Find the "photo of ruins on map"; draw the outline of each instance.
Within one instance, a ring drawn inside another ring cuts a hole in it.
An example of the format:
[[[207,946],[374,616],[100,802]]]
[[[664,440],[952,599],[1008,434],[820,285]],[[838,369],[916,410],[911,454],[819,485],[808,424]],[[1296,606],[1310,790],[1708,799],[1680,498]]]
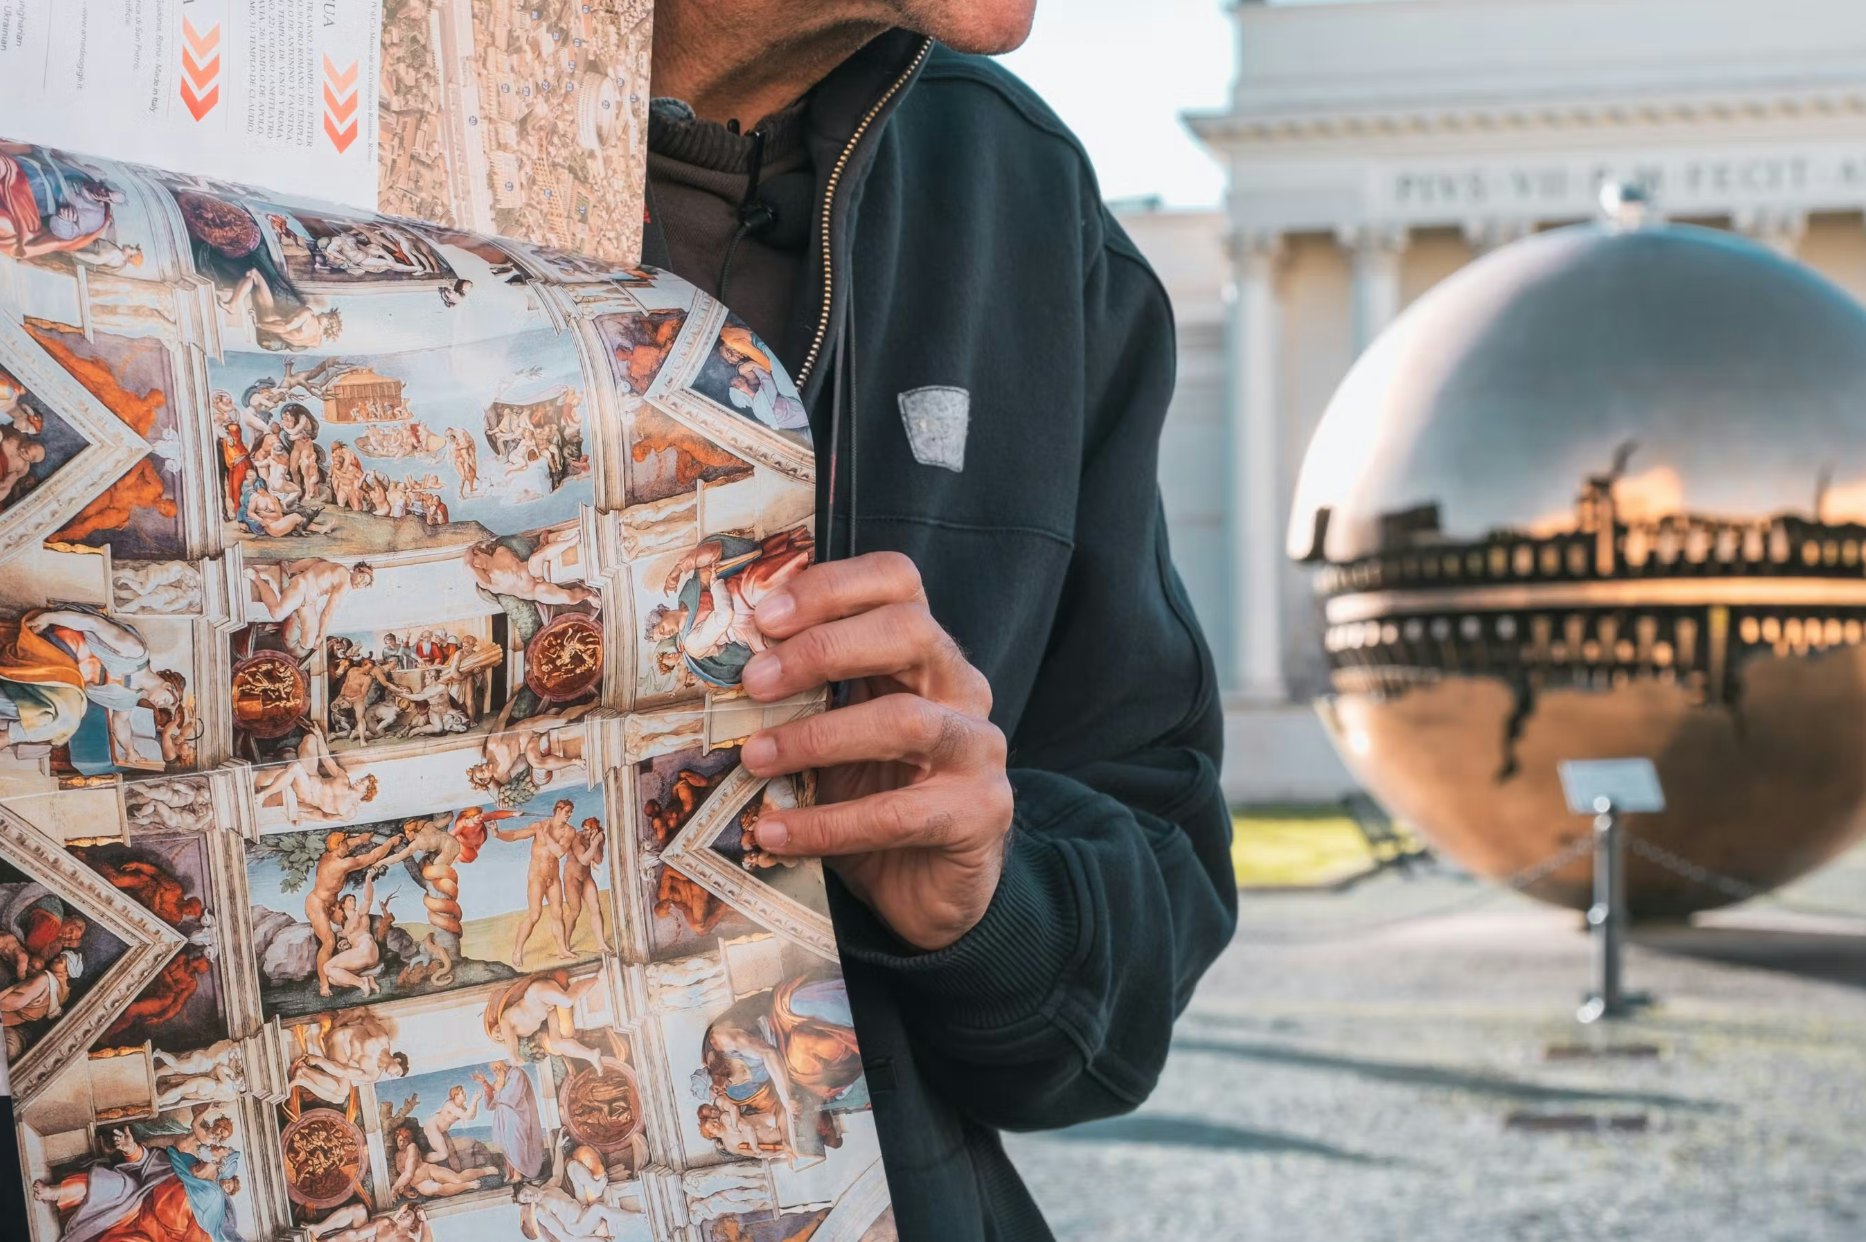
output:
[[[524,239],[603,259],[631,263],[639,254],[652,4],[648,0],[384,0],[382,8],[379,132],[380,212]]]

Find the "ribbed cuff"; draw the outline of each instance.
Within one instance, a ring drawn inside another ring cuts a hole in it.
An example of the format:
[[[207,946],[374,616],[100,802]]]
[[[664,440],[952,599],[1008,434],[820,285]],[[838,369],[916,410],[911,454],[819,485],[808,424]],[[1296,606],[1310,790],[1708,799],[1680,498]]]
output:
[[[928,1018],[957,1027],[988,1030],[1018,1022],[1044,1008],[1063,980],[1079,942],[1080,911],[1074,874],[1066,855],[1055,842],[1014,829],[998,887],[981,920],[950,947],[921,953],[902,941],[865,907],[837,913],[843,955],[890,971]]]

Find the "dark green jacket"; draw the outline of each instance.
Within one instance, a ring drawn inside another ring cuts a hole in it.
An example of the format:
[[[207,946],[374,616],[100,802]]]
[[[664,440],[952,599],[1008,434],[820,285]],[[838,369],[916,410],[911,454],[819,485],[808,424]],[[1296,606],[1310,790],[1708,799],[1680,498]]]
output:
[[[856,551],[899,549],[919,564],[934,613],[992,682],[995,720],[1010,738],[1016,814],[1003,881],[982,922],[955,945],[933,954],[911,951],[835,884],[832,897],[900,1233],[909,1242],[1050,1238],[1049,1230],[1001,1148],[998,1131],[1055,1128],[1134,1109],[1157,1082],[1175,1018],[1235,925],[1229,817],[1217,783],[1222,720],[1212,663],[1170,559],[1156,480],[1158,440],[1174,382],[1174,327],[1168,299],[1152,271],[1107,212],[1081,146],[1029,90],[996,65],[894,33],[871,44],[816,90],[809,121],[819,197],[811,264],[782,354],[802,375],[834,521],[820,546],[846,550],[852,523]],[[961,472],[915,460],[899,395],[928,385],[967,389],[970,411]],[[822,206],[831,177],[829,306],[822,300]]]

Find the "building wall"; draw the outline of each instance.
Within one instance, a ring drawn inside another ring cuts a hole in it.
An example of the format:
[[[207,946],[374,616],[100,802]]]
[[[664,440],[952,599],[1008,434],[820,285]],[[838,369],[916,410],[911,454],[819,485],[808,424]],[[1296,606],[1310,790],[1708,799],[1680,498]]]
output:
[[[1739,230],[1809,264],[1866,301],[1866,4],[1839,0],[1335,0],[1276,6],[1243,0],[1234,7],[1241,56],[1232,107],[1191,124],[1232,175],[1224,211],[1126,211],[1122,220],[1169,287],[1180,323],[1180,386],[1164,431],[1161,477],[1176,558],[1229,686],[1248,684],[1243,636],[1253,627],[1276,626],[1283,694],[1232,702],[1226,784],[1237,799],[1338,796],[1352,784],[1305,704],[1325,687],[1318,612],[1305,569],[1279,564],[1274,599],[1253,598],[1247,566],[1284,547],[1285,529],[1247,529],[1240,498],[1269,477],[1234,448],[1263,440],[1252,420],[1274,421],[1276,514],[1287,515],[1298,469],[1316,423],[1370,331],[1488,249],[1531,231],[1588,219],[1600,181],[1644,179],[1676,217]],[[1239,384],[1229,368],[1252,350],[1275,359],[1272,385]],[[1268,279],[1274,322],[1226,313],[1226,304],[1262,306],[1236,290]]]

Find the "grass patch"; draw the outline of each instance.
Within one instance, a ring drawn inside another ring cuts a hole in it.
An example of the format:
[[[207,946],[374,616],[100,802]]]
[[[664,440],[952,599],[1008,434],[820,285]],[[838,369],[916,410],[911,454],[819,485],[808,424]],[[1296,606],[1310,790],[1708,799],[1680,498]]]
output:
[[[1233,814],[1232,862],[1240,888],[1319,887],[1339,883],[1371,868],[1377,863],[1361,830],[1338,804],[1303,806],[1261,806],[1240,809]]]

